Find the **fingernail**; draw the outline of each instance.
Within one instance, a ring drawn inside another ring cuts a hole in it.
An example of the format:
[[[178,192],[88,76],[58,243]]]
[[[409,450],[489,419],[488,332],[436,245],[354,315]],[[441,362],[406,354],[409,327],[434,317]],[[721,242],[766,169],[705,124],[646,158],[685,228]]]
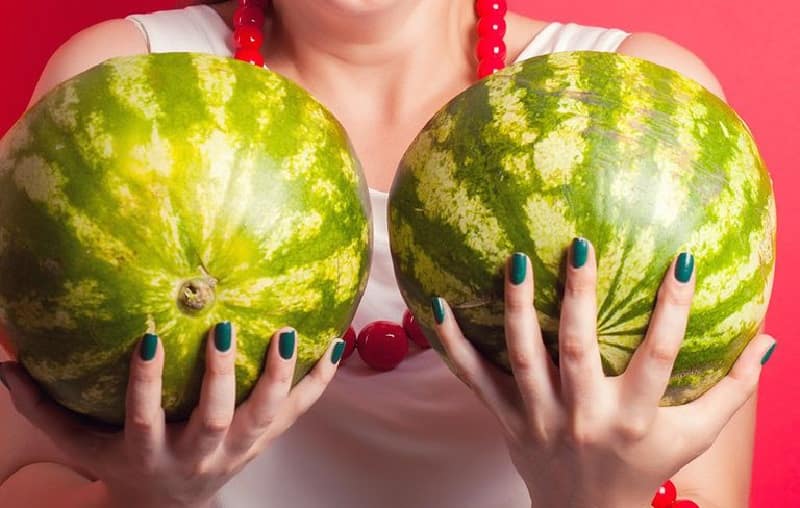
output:
[[[331,356],[331,360],[333,364],[337,364],[341,359],[343,355],[345,347],[345,341],[339,340],[333,349]]]
[[[440,297],[432,297],[431,304],[433,313],[436,323],[440,325],[442,324],[445,318],[445,311],[443,303]]]
[[[515,253],[512,255],[511,266],[510,280],[512,284],[517,285],[521,284],[525,280],[527,265],[527,259],[525,254],[521,253]]]
[[[221,352],[226,352],[229,348],[230,350],[232,334],[231,323],[226,321],[216,325],[215,330],[215,345],[217,350]]]
[[[573,268],[577,269],[582,267],[586,263],[589,248],[587,240],[580,237],[573,238],[572,247],[572,259],[571,259]]]
[[[140,356],[143,361],[149,361],[153,359],[156,355],[158,339],[156,335],[150,333],[146,333],[143,337],[140,348]]]
[[[283,332],[279,335],[279,354],[285,361],[291,358],[293,354],[295,343],[295,339],[296,335],[294,329],[289,331]]]
[[[769,360],[773,353],[776,347],[777,343],[778,342],[773,342],[773,343],[767,351],[766,351],[761,360],[761,365],[763,365]]]
[[[7,390],[11,391],[10,390],[9,386],[5,378],[4,368],[0,365],[0,380]]]
[[[679,282],[684,283],[688,282],[691,278],[694,266],[694,258],[692,254],[685,252],[679,255],[676,263],[674,273],[675,277]]]

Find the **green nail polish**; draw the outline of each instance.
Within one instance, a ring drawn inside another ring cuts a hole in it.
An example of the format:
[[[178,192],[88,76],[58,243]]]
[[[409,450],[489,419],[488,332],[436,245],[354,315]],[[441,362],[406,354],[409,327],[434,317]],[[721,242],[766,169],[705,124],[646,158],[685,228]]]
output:
[[[143,337],[140,348],[140,356],[143,361],[149,361],[153,359],[156,355],[158,339],[156,335],[151,333],[146,333]]]
[[[771,346],[766,352],[763,356],[761,360],[761,365],[763,365],[769,360],[773,353],[776,347],[777,343],[778,342],[774,342]]]
[[[589,246],[587,240],[580,237],[573,238],[572,247],[572,258],[571,260],[573,268],[577,269],[582,267],[585,264],[588,257]]]
[[[674,273],[675,277],[679,282],[684,283],[688,282],[691,278],[694,266],[694,258],[692,254],[684,252],[679,255],[676,263]]]
[[[215,330],[215,346],[218,351],[225,352],[229,350],[231,346],[232,336],[231,322],[223,322],[216,325]]]
[[[279,353],[281,357],[286,360],[290,359],[292,357],[295,345],[295,339],[296,335],[294,329],[286,332],[282,332],[279,336]]]
[[[512,255],[511,266],[510,280],[512,284],[517,285],[521,284],[525,279],[527,267],[527,258],[525,254],[521,253],[515,253]]]
[[[337,364],[341,359],[343,355],[345,347],[344,341],[338,341],[336,345],[334,346],[331,357],[332,364]]]
[[[441,325],[443,323],[445,316],[445,311],[443,303],[440,297],[432,297],[431,303],[432,309],[436,323]]]

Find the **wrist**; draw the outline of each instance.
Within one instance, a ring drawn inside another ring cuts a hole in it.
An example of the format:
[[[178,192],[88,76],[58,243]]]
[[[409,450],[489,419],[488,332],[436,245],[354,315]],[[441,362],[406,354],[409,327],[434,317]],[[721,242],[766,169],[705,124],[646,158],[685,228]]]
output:
[[[163,508],[217,508],[216,500],[215,496],[204,500],[194,500],[190,501],[180,500],[173,497],[165,496],[144,495],[140,492],[132,493],[113,490],[105,483],[99,481],[95,483],[101,484],[105,490],[105,496],[108,501],[104,506],[111,508],[140,508],[144,506]]]

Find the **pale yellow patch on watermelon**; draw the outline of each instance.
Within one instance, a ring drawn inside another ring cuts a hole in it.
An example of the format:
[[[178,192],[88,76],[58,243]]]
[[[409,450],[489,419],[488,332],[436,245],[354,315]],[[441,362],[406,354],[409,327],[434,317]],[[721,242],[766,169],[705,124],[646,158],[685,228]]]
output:
[[[655,181],[651,180],[652,189],[648,190],[654,197],[652,222],[665,227],[671,227],[679,218],[680,211],[686,206],[690,191],[687,183],[691,181],[684,174],[691,170],[688,161],[683,165],[675,159],[675,150],[660,145],[655,148],[652,159],[657,169],[657,174]],[[639,195],[632,198],[639,199]]]
[[[202,158],[205,177],[196,179],[197,184],[195,188],[198,195],[198,201],[206,205],[195,211],[200,215],[202,224],[201,230],[202,240],[207,249],[212,248],[208,241],[214,232],[217,219],[220,213],[227,213],[226,209],[230,206],[228,193],[231,175],[236,155],[233,142],[226,133],[215,128],[207,132],[200,132],[194,136],[191,142],[197,146]],[[205,258],[210,252],[204,252]]]
[[[713,272],[714,267],[706,266],[703,282],[697,289],[693,302],[696,308],[713,308],[731,298],[735,297],[740,285],[753,278],[754,274],[761,272],[767,264],[771,263],[774,255],[771,236],[765,234],[765,230],[754,230],[748,234],[741,232],[742,238],[747,238],[747,245],[749,255],[746,260],[739,258],[742,262],[738,263],[730,263]],[[769,294],[764,294],[760,300],[762,302],[768,298]],[[746,247],[743,241],[741,248]]]
[[[18,162],[18,152],[28,146],[32,140],[29,129],[30,116],[24,116],[18,120],[6,134],[0,137],[0,178],[10,173],[14,168]]]
[[[126,106],[132,111],[139,113],[145,120],[154,121],[161,113],[157,99],[153,89],[153,84],[148,79],[148,68],[151,60],[140,58],[121,58],[108,61],[104,64],[111,68],[109,83],[109,91],[119,102]]]
[[[425,249],[417,243],[414,237],[414,229],[405,222],[399,222],[395,227],[395,233],[393,237],[393,242],[400,255],[398,259],[402,262],[404,271],[413,271],[414,279],[420,284],[425,292],[432,294],[440,294],[450,300],[453,304],[465,302],[474,298],[474,293],[471,288],[426,254]]]
[[[64,130],[69,131],[76,129],[78,123],[77,119],[78,105],[80,101],[75,88],[74,82],[70,81],[65,81],[59,89],[59,92],[46,99],[48,112],[56,124]]]
[[[130,162],[126,161],[130,165],[128,170],[132,172],[147,173],[148,177],[156,179],[162,177],[168,177],[171,173],[175,163],[172,153],[172,147],[169,140],[165,137],[160,135],[157,122],[153,122],[149,143],[145,145],[138,145],[131,147],[130,154]],[[157,175],[152,175],[153,171]]]
[[[226,106],[232,97],[237,81],[237,74],[229,69],[230,63],[198,54],[192,57],[192,62],[198,77],[198,85],[203,94],[204,105],[216,122],[218,128],[225,129],[227,117]]]
[[[32,299],[26,296],[17,301],[8,302],[7,306],[15,318],[15,326],[23,330],[45,330],[54,328],[63,329],[74,329],[78,326],[73,318],[66,312],[58,308],[57,303],[50,303],[46,306],[41,299]]]
[[[317,156],[318,147],[316,143],[310,142],[305,142],[301,147],[298,152],[281,161],[281,166],[284,178],[288,180],[293,180],[300,179],[311,174],[318,161],[318,154]]]
[[[83,153],[99,159],[107,159],[111,157],[114,151],[113,138],[104,125],[104,118],[102,113],[98,111],[92,111],[89,115],[89,119],[83,125],[84,129],[77,134],[76,137]]]
[[[455,123],[455,118],[450,115],[437,115],[434,120],[434,123],[430,129],[437,143],[443,143],[451,136]]]
[[[321,234],[324,221],[322,214],[318,210],[312,209],[305,210],[272,210],[275,217],[257,224],[254,228],[254,235],[258,238],[263,238],[260,248],[262,258],[269,259],[279,250],[289,245],[316,237]]]
[[[542,179],[546,189],[567,184],[572,180],[573,176],[579,165],[583,163],[583,155],[586,149],[586,142],[582,134],[589,124],[587,117],[577,116],[563,121],[553,130],[535,144],[534,153],[534,160],[536,168]]]
[[[25,193],[32,201],[39,202],[58,207],[63,204],[63,197],[61,190],[65,180],[60,171],[52,167],[48,162],[38,155],[30,155],[18,161],[14,173],[14,181],[18,189]]]
[[[489,102],[493,112],[493,120],[484,128],[488,131],[501,133],[509,138],[518,148],[535,142],[539,134],[538,130],[529,123],[529,112],[524,100],[528,91],[522,87],[518,87],[514,81],[510,79],[487,80],[486,85],[488,90]]]
[[[255,358],[248,357],[243,347],[236,350],[235,359],[236,365],[245,371],[245,375],[250,378],[258,377],[260,373],[260,362],[257,362]]]
[[[68,310],[75,315],[82,317],[91,317],[95,320],[109,320],[115,317],[102,305],[106,302],[107,297],[99,281],[90,279],[85,279],[77,282],[67,281],[64,286],[66,292],[63,296],[57,297],[56,302],[57,306]]]
[[[502,264],[512,248],[508,238],[491,210],[485,207],[479,198],[469,195],[466,188],[454,179],[456,166],[452,153],[435,151],[424,161],[424,168],[416,173],[418,180],[416,191],[423,205],[425,215],[436,221],[443,221],[453,226],[464,235],[464,243],[488,262]]]
[[[524,183],[531,183],[532,167],[532,155],[527,152],[523,153],[515,152],[510,152],[503,156],[501,160],[501,166],[505,172],[514,176]]]
[[[532,195],[524,205],[524,211],[528,220],[529,233],[535,244],[537,253],[542,261],[549,266],[558,266],[562,256],[574,237],[578,234],[576,224],[568,219],[570,215],[565,202],[540,195]]]

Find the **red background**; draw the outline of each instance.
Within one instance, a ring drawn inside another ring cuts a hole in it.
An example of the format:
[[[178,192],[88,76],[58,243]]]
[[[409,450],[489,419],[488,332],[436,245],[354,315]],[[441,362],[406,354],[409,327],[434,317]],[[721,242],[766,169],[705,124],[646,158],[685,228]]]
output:
[[[800,212],[800,199],[791,198],[800,178],[793,170],[800,140],[794,139],[800,132],[800,102],[796,89],[800,83],[800,3],[792,0],[767,0],[757,3],[751,0],[674,0],[670,2],[643,2],[639,0],[618,0],[554,2],[509,1],[512,9],[538,19],[568,21],[660,33],[692,50],[704,60],[721,81],[730,103],[750,125],[773,176],[778,204],[779,226],[777,275],[766,329],[778,339],[779,346],[763,374],[760,395],[752,506],[760,508],[800,506],[800,442],[793,427],[800,422],[800,410],[793,397],[800,394],[800,378],[795,371],[800,365],[800,328],[797,323],[794,296],[800,272],[792,263],[800,257],[797,235]],[[3,99],[0,111],[0,132],[5,132],[21,113],[49,55],[72,34],[89,25],[105,19],[174,6],[173,0],[126,0],[111,2],[98,0],[18,2],[2,0],[0,7],[0,45],[5,78],[0,81]]]

